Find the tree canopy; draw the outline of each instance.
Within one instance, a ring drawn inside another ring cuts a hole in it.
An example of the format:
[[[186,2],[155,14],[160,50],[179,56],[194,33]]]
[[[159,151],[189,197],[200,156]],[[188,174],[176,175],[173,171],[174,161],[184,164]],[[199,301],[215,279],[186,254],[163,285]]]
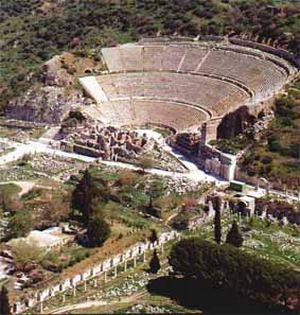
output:
[[[260,257],[244,252],[237,248],[225,244],[221,246],[198,238],[190,238],[178,242],[172,249],[169,258],[169,262],[176,274],[191,278],[195,278],[201,281],[206,281],[212,285],[227,288],[251,299],[271,305],[276,305],[284,304],[287,308],[289,303],[295,303],[299,302],[298,289],[300,278],[300,273],[279,264],[272,263]]]

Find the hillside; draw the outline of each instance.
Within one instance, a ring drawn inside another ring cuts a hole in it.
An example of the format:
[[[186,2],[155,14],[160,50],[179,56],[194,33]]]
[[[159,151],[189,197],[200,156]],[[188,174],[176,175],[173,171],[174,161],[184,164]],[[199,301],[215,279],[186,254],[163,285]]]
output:
[[[254,141],[241,162],[242,169],[250,176],[262,176],[267,178],[273,182],[276,187],[282,187],[291,188],[297,190],[300,183],[300,132],[300,82],[299,80],[288,88],[286,94],[279,97],[275,100],[274,110],[275,116],[269,127],[264,133],[262,137],[259,141]]]
[[[54,56],[65,51],[70,51],[82,57],[91,57],[97,61],[98,48],[135,40],[142,36],[156,35],[159,31],[162,34],[177,34],[194,36],[200,33],[205,34],[215,34],[246,35],[258,41],[263,41],[267,38],[272,43],[281,47],[286,48],[295,53],[299,52],[300,36],[299,14],[300,8],[296,2],[285,1],[261,0],[257,1],[219,0],[208,1],[200,0],[195,1],[189,0],[156,1],[140,0],[101,1],[101,6],[97,0],[68,0],[64,1],[54,0],[43,1],[35,0],[22,1],[18,0],[1,0],[1,7],[0,24],[2,56],[0,90],[2,94],[0,106],[3,109],[11,99],[23,93],[31,86],[36,85],[40,82],[40,65]]]

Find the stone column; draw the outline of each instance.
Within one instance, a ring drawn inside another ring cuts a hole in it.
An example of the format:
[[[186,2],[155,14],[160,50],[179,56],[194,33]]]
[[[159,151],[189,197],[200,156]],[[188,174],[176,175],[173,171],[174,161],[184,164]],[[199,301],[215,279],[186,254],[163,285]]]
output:
[[[128,271],[127,270],[127,260],[125,260],[124,265],[124,272]]]
[[[85,279],[84,284],[84,292],[88,291],[87,290],[87,281]]]
[[[73,288],[73,296],[76,297],[76,285],[74,285]]]
[[[40,313],[43,313],[43,301],[41,301],[40,306]]]
[[[117,275],[117,266],[115,266],[114,271],[114,276],[116,279]]]
[[[107,272],[105,270],[104,275],[104,282],[107,282]]]
[[[97,279],[94,279],[94,287],[97,287]]]
[[[143,262],[147,261],[146,260],[146,251],[144,251],[143,256]]]
[[[65,303],[66,297],[65,299],[65,294],[63,294],[62,297],[62,303]]]
[[[136,267],[137,263],[136,257],[134,257],[134,269]]]

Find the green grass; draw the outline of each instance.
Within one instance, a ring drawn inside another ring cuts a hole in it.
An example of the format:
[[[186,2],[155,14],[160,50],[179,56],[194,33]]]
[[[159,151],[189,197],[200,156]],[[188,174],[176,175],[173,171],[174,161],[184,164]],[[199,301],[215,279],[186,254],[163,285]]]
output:
[[[239,137],[237,136],[230,139],[223,139],[211,140],[209,144],[215,147],[219,150],[225,153],[232,154],[234,155],[246,148],[246,147],[251,141],[245,137]]]
[[[17,196],[17,195],[21,190],[21,188],[17,185],[12,183],[9,183],[5,184],[0,184],[0,195],[5,196],[9,198],[12,198]]]
[[[296,228],[290,225],[284,227],[280,227],[277,223],[267,224],[265,220],[258,218],[252,218],[250,223],[245,219],[238,223],[240,230],[247,227],[251,229],[248,233],[242,232],[244,239],[244,245],[240,248],[255,255],[259,255],[275,262],[280,263],[293,268],[300,268],[300,233],[299,228]],[[189,231],[184,232],[185,237],[199,237],[214,242],[213,220],[211,223],[207,223],[197,230],[191,232]],[[238,218],[235,216],[226,215],[222,217],[222,236],[223,242],[225,242],[226,236],[233,220]],[[247,235],[251,235],[248,238]]]
[[[161,134],[164,138],[168,137],[168,136],[172,135],[172,133],[169,129],[163,128],[154,128],[154,131]]]
[[[8,148],[4,150],[5,151],[0,152],[0,156],[6,155],[7,154],[15,150],[14,148]]]

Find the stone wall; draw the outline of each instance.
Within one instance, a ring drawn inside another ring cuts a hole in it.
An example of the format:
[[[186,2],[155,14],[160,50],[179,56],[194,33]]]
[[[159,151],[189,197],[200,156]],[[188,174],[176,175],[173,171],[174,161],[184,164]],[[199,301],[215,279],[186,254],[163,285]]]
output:
[[[69,289],[75,288],[78,284],[94,277],[99,276],[121,264],[128,260],[135,259],[139,256],[148,251],[150,251],[161,246],[163,244],[167,242],[180,236],[180,234],[175,231],[172,231],[161,234],[159,238],[155,243],[151,243],[150,241],[146,240],[144,242],[140,242],[113,257],[107,259],[83,271],[79,274],[73,276],[73,277],[64,279],[50,287],[35,292],[28,296],[22,300],[14,303],[12,309],[12,313],[21,313],[25,311],[29,308],[33,306],[46,300],[50,299],[57,293],[62,293]]]
[[[250,41],[245,40],[237,38],[229,38],[229,43],[230,41],[233,45],[234,44],[242,46],[262,50],[260,51],[266,52],[287,60],[293,64],[298,68],[300,68],[300,62],[297,58],[287,51],[282,49],[275,48],[271,46],[256,42]]]
[[[196,160],[200,167],[207,172],[220,177],[224,179],[229,181],[233,180],[235,171],[236,162],[236,158],[232,155],[226,154],[216,149],[208,144],[204,144],[206,145],[201,145],[199,150],[199,154]]]
[[[145,38],[139,41],[140,43],[147,42],[152,42],[163,41],[167,44],[168,42],[172,43],[173,41],[180,42],[208,41],[229,43],[243,47],[255,49],[271,54],[288,61],[292,64],[298,68],[300,68],[300,60],[295,56],[291,53],[283,49],[277,48],[264,44],[255,41],[251,41],[240,38],[234,37],[221,36],[211,35],[199,35],[199,36],[195,38],[180,36],[172,36]]]

